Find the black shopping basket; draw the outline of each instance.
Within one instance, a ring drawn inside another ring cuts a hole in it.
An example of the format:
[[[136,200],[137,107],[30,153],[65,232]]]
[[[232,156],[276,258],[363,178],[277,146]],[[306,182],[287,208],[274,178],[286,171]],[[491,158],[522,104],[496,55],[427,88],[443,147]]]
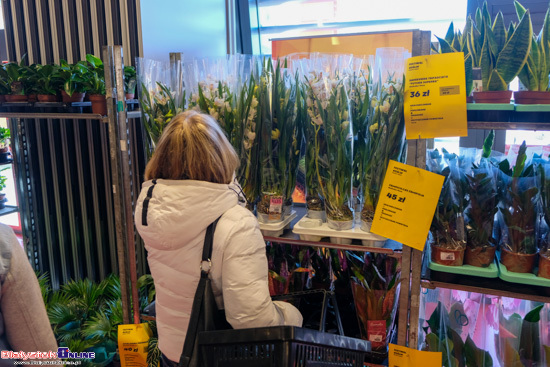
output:
[[[250,329],[230,330],[203,332],[199,333],[199,346],[201,354],[201,365],[205,367],[335,367],[362,367],[365,359],[365,355],[370,351],[370,342],[363,340],[302,328],[290,326],[276,326]]]

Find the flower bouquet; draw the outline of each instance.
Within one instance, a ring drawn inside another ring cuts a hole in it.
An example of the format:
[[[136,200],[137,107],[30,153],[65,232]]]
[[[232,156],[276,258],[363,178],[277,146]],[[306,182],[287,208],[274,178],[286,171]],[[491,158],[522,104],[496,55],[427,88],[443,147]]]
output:
[[[378,49],[374,69],[375,82],[371,92],[368,122],[368,128],[366,132],[366,144],[363,167],[363,184],[364,200],[361,215],[363,230],[369,231],[374,215],[380,192],[390,159],[400,162],[406,162],[406,149],[404,111],[404,61],[407,53],[400,49]]]
[[[314,134],[313,138],[314,152],[313,157],[320,195],[324,200],[327,219],[330,228],[338,230],[351,229],[354,223],[352,200],[353,129],[351,124],[350,107],[346,86],[348,76],[344,67],[338,67],[341,65],[345,66],[345,59],[342,58],[328,66],[325,70],[313,68],[306,76],[307,88],[307,97],[306,101],[307,111],[310,119],[309,123],[313,129]]]
[[[515,166],[511,168],[508,159],[502,161],[499,166],[500,171],[500,180],[503,185],[505,192],[502,198],[499,209],[500,239],[499,243],[501,251],[500,263],[509,271],[523,273],[531,273],[535,265],[537,252],[535,231],[537,216],[538,195],[539,191],[536,185],[535,169],[532,162],[527,163],[526,148],[525,140],[519,150]]]
[[[466,240],[464,218],[464,209],[466,201],[465,188],[465,179],[459,167],[459,158],[454,154],[450,154],[443,149],[444,156],[441,156],[437,149],[428,153],[427,167],[430,171],[441,175],[445,177],[444,182],[430,229],[431,251],[431,258],[433,262],[443,265],[452,266],[459,266],[463,265],[464,252],[466,245]]]
[[[257,207],[258,219],[262,222],[280,222],[283,218],[283,205],[286,199],[289,172],[290,154],[295,137],[297,120],[296,101],[296,83],[286,66],[286,62],[274,62],[269,58],[264,60],[259,83],[259,98],[260,144],[259,159],[261,183],[260,188],[260,197]]]

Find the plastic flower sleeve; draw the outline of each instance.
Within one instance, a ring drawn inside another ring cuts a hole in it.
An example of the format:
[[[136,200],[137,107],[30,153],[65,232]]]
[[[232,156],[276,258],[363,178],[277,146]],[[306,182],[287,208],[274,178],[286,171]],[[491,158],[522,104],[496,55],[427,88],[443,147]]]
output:
[[[178,93],[170,88],[171,83],[170,74],[170,68],[167,63],[146,59],[137,59],[137,64],[140,92],[139,91],[142,120],[146,133],[147,144],[146,142],[148,156],[151,157],[158,141],[164,129],[174,116],[183,111],[185,103],[183,92]]]
[[[540,257],[539,258],[539,263],[538,276],[546,278],[550,278],[550,162],[541,159],[537,165],[537,181],[540,193],[541,203],[541,213],[539,216],[537,231],[538,229],[537,238]]]
[[[327,219],[330,228],[338,230],[353,228],[352,181],[353,147],[353,132],[348,94],[346,88],[348,75],[346,69],[342,63],[327,63],[321,68],[314,69],[306,76],[308,87],[308,113],[314,126],[314,147],[315,173],[319,182],[319,190],[324,200]]]
[[[286,61],[274,62],[270,59],[265,59],[260,78],[259,91],[260,121],[261,119],[260,151],[259,155],[261,184],[260,189],[260,199],[257,206],[258,219],[262,222],[276,222],[283,220],[283,206],[286,199],[285,195],[287,191],[291,152],[296,129],[296,86],[295,79],[286,67]]]
[[[404,114],[404,63],[408,53],[401,48],[382,48],[377,50],[373,73],[374,83],[371,93],[368,120],[367,139],[363,169],[363,180],[364,201],[361,216],[363,230],[369,231],[373,219],[384,177],[390,160],[401,162],[406,162],[406,148]]]

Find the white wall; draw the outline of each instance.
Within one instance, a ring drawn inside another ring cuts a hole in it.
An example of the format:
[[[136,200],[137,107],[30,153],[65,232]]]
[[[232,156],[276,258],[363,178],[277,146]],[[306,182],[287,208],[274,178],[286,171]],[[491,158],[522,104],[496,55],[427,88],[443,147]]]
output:
[[[221,56],[227,54],[226,36],[225,0],[141,0],[141,12],[143,52],[145,58],[169,61],[169,52],[183,52],[186,56],[207,57]]]

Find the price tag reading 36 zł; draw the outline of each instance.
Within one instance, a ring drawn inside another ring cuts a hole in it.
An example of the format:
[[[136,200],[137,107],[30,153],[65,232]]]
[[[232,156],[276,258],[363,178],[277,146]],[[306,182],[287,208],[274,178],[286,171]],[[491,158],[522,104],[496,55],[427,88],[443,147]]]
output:
[[[457,136],[467,136],[467,118],[464,59],[463,53],[449,53],[426,56],[411,57],[407,60],[405,90],[404,111],[406,130],[406,139],[412,139]]]
[[[444,180],[443,176],[415,167],[390,160],[381,190],[371,228],[371,232],[391,239],[419,250],[423,250]]]

